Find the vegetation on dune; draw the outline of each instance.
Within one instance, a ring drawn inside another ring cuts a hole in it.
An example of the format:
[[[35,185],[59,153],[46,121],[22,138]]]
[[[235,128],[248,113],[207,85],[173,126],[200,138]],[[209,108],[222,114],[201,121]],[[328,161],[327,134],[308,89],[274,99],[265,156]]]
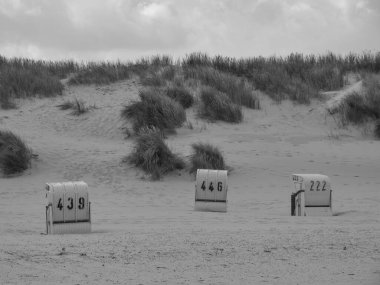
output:
[[[79,68],[78,72],[71,77],[68,83],[73,85],[84,84],[99,84],[97,85],[105,84],[109,84],[117,81],[126,79],[130,78],[131,73],[129,64],[123,64],[119,62],[113,63],[105,62],[99,63],[92,62]]]
[[[202,84],[208,86],[212,87],[221,92],[227,95],[233,103],[245,106],[254,109],[259,107],[257,95],[256,97],[253,92],[253,87],[249,84],[247,80],[238,77],[232,74],[219,71],[213,68],[209,67],[204,67],[200,67],[184,68],[185,78],[188,79],[196,79],[200,80]]]
[[[63,110],[73,109],[72,110],[71,114],[74,115],[79,116],[85,113],[86,113],[92,109],[96,108],[94,104],[94,106],[87,106],[85,102],[82,100],[76,98],[72,101],[68,100],[56,106],[60,109]]]
[[[132,123],[134,132],[138,133],[141,129],[154,127],[162,131],[168,131],[173,132],[177,127],[181,127],[186,120],[186,114],[182,106],[173,100],[154,89],[147,89],[139,92],[140,101],[136,101],[129,105],[124,107],[121,114],[122,118]]]
[[[175,76],[178,72],[177,68],[175,66],[171,65],[165,65],[163,66],[154,66],[150,68],[146,69],[147,70],[143,73],[139,74],[141,82],[142,85],[147,86],[160,87],[164,86],[169,82],[174,80]]]
[[[190,159],[190,173],[195,173],[199,169],[207,169],[226,170],[227,168],[224,161],[222,154],[218,148],[210,144],[204,143],[193,143],[192,146],[193,152]]]
[[[60,104],[55,107],[57,107],[61,110],[66,110],[74,108],[74,102],[69,100],[67,100],[61,104]]]
[[[11,97],[11,92],[10,92],[4,88],[3,89],[0,85],[0,109],[4,109],[5,110],[9,109],[13,109],[17,107],[15,103]]]
[[[344,83],[343,79],[346,72],[357,72],[361,71],[374,72],[380,72],[380,52],[374,54],[370,53],[356,54],[351,53],[344,57],[330,53],[323,55],[316,56],[314,55],[292,54],[286,57],[257,57],[241,59],[220,56],[210,57],[206,54],[200,53],[193,53],[185,57],[182,61],[182,68],[212,68],[222,72],[245,78],[256,88],[266,93],[276,101],[280,101],[286,99],[290,99],[296,102],[305,104],[309,103],[311,99],[320,97],[318,92],[338,89],[342,87]]]
[[[11,63],[13,62],[2,62],[0,66],[0,96],[1,107],[5,109],[16,107],[14,103],[14,98],[24,98],[40,96],[43,97],[48,97],[62,94],[64,87],[57,76],[53,75],[48,69],[38,66],[33,66]]]
[[[0,131],[0,169],[3,174],[8,175],[20,173],[29,168],[31,164],[32,151],[23,141],[20,137],[9,131]]]
[[[142,80],[149,75],[156,72],[161,69],[166,67],[170,67],[174,65],[172,57],[171,57],[167,55],[156,55],[154,56],[141,58],[130,64],[131,70],[134,74],[138,75]],[[162,75],[162,70],[161,73]]]
[[[165,91],[165,95],[177,102],[184,108],[186,109],[191,107],[194,103],[194,98],[191,94],[185,87],[181,86],[170,86],[172,87],[168,87]]]
[[[319,98],[320,91],[336,90],[342,87],[344,83],[344,75],[350,72],[380,72],[380,52],[376,53],[365,52],[361,54],[351,53],[345,56],[328,53],[321,55],[306,55],[297,53],[284,57],[269,57],[235,58],[219,56],[211,57],[203,53],[193,53],[186,56],[181,60],[174,62],[171,56],[159,55],[139,59],[133,62],[93,62],[79,64],[73,61],[41,61],[19,58],[8,59],[0,56],[0,108],[11,108],[15,106],[12,99],[34,96],[51,96],[62,93],[63,87],[59,79],[70,77],[69,84],[105,84],[129,78],[133,74],[138,75],[145,86],[165,87],[167,83],[175,81],[178,75],[183,73],[186,79],[195,79],[224,93],[235,103],[251,108],[259,108],[258,100],[252,87],[266,93],[276,101],[287,99],[300,103],[307,104],[314,98]]]
[[[378,138],[378,132],[380,116],[380,79],[378,76],[367,74],[363,80],[363,89],[361,93],[355,92],[348,95],[344,100],[338,109],[341,121],[344,126],[350,123],[356,124],[360,124],[369,121],[375,121],[375,128],[374,133]]]
[[[377,121],[376,121],[375,125],[374,134],[376,138],[380,139],[380,120],[379,120]]]
[[[173,100],[179,102],[185,109],[195,102],[187,88],[194,88],[194,94],[199,96],[198,112],[201,117],[232,122],[242,121],[241,106],[256,109],[260,108],[257,90],[262,91],[276,101],[287,99],[307,105],[313,99],[321,99],[321,91],[337,90],[343,87],[348,73],[380,73],[380,53],[365,52],[361,54],[351,53],[345,56],[328,53],[320,55],[307,55],[296,53],[283,57],[274,56],[268,57],[235,58],[219,56],[209,56],[203,53],[192,53],[175,62],[171,56],[159,55],[139,59],[133,62],[92,62],[79,64],[73,61],[40,61],[18,58],[8,59],[0,55],[0,109],[16,108],[15,99],[40,96],[53,96],[62,94],[64,87],[60,79],[69,78],[69,84],[105,84],[129,78],[134,75],[139,76],[142,84],[156,89],[158,91],[149,91],[150,95],[141,95],[141,102],[136,102],[123,110],[123,118],[131,120],[136,133],[141,127],[152,126],[162,129],[173,130],[185,121],[185,114],[182,108],[173,105]],[[379,107],[378,84],[374,80],[364,79],[365,94],[353,94],[347,98],[341,108],[340,113],[344,124],[351,122],[357,124],[369,120],[379,120]],[[82,114],[88,107],[78,101],[75,105],[76,114]],[[204,91],[206,87],[214,89],[214,91]]]
[[[166,79],[158,72],[152,71],[148,71],[143,74],[140,75],[140,79],[141,83],[143,86],[156,87],[162,87],[166,85]]]
[[[0,68],[8,67],[12,67],[18,70],[30,70],[38,72],[42,71],[49,74],[49,75],[57,77],[61,79],[66,78],[68,74],[78,71],[79,65],[73,61],[69,60],[63,61],[52,61],[36,60],[24,58],[14,58],[8,59],[0,55]]]
[[[226,94],[222,93],[217,90],[210,87],[202,88],[200,96],[201,102],[199,105],[198,114],[201,118],[205,118],[213,121],[215,120],[219,120],[232,123],[237,123],[241,122],[243,118],[242,109],[240,105],[234,104]]]
[[[142,169],[151,176],[153,180],[160,179],[164,174],[177,169],[183,169],[185,166],[185,162],[179,157],[171,152],[171,151],[164,141],[163,134],[161,131],[155,128],[142,128],[136,138],[134,150],[126,159],[126,161],[133,165]]]

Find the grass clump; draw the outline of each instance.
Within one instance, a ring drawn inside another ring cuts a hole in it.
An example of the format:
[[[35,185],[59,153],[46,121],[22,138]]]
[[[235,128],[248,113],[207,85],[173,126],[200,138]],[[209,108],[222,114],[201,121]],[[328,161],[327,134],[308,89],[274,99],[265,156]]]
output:
[[[32,152],[20,137],[9,131],[0,131],[0,169],[3,174],[8,175],[20,173],[27,169],[31,166],[31,162]]]
[[[210,67],[195,67],[191,68],[184,68],[186,79],[196,79],[200,80],[202,84],[212,87],[217,90],[226,94],[230,99],[233,103],[245,106],[249,108],[255,109],[259,109],[259,102],[258,98],[254,95],[252,86],[247,81],[232,74],[222,72]]]
[[[133,126],[133,130],[138,134],[141,129],[154,127],[162,131],[174,132],[175,128],[181,127],[186,120],[186,114],[182,106],[168,97],[160,94],[159,91],[152,89],[148,89],[140,92],[140,101],[133,102],[131,105],[125,106],[121,113],[121,117],[127,120],[130,120]]]
[[[48,97],[57,95],[61,95],[64,88],[58,77],[52,76],[46,69],[28,69],[17,66],[9,65],[0,66],[0,90],[3,103],[1,104],[9,107],[9,104],[4,104],[4,102],[11,102],[11,99],[16,98],[27,98],[40,96],[43,97]]]
[[[161,131],[155,128],[142,128],[136,138],[134,150],[125,160],[131,164],[142,169],[151,176],[153,180],[160,179],[164,174],[177,169],[183,169],[185,166],[185,162],[179,157],[171,152],[171,151],[164,141],[163,134]]]
[[[347,96],[344,101],[339,108],[339,111],[343,125],[346,125],[350,123],[357,124],[363,123],[367,119],[370,112],[368,107],[363,96],[357,92],[353,92],[353,93]]]
[[[227,95],[216,90],[212,88],[202,88],[200,96],[201,102],[199,106],[198,115],[202,118],[208,119],[213,121],[215,120],[219,120],[232,123],[238,123],[242,121],[243,117],[242,108],[238,105],[233,103]]]
[[[374,134],[376,138],[380,139],[380,120],[379,120],[377,121],[376,121],[374,130]]]
[[[56,106],[57,107],[61,110],[66,110],[74,108],[74,102],[69,100],[68,100],[64,102],[63,103]]]
[[[83,114],[88,112],[90,110],[96,108],[94,104],[94,106],[87,106],[85,102],[82,100],[75,98],[74,101],[72,101],[68,100],[56,106],[61,110],[65,110],[72,109],[71,115],[79,116]]]
[[[194,99],[190,92],[184,87],[182,86],[172,86],[174,87],[170,87],[166,90],[165,94],[172,99],[180,104],[181,104],[182,107],[186,109],[191,107],[194,103]]]
[[[169,66],[153,66],[147,69],[145,73],[141,72],[139,73],[140,79],[142,85],[147,86],[161,87],[166,85],[168,81],[173,81],[177,72],[177,70],[176,66],[172,65],[167,65]]]
[[[93,62],[86,65],[81,66],[78,72],[71,77],[68,83],[72,85],[87,84],[98,84],[96,85],[109,84],[121,80],[130,78],[131,73],[129,64],[124,64],[119,62],[113,63],[110,62],[96,63]]]
[[[354,92],[346,97],[339,108],[338,112],[339,112],[343,125],[346,125],[350,123],[356,124],[360,124],[365,122],[369,120],[375,120],[375,121],[380,119],[380,80],[377,76],[366,74],[363,80],[363,88],[362,92]]]
[[[4,109],[5,110],[10,109],[14,109],[17,107],[10,95],[10,92],[6,90],[0,86],[0,109]]]
[[[203,143],[192,143],[193,152],[190,159],[190,173],[195,173],[199,169],[209,169],[222,170],[226,170],[227,168],[225,164],[224,159],[219,149],[211,144]]]
[[[157,72],[151,71],[148,71],[148,72],[140,74],[140,81],[143,86],[156,87],[162,87],[166,85],[166,79],[161,76],[162,75]]]

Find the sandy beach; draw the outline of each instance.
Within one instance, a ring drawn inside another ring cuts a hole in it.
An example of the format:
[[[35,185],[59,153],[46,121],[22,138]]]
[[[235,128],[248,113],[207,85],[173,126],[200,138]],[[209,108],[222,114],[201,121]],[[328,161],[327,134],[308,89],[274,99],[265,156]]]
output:
[[[119,117],[123,106],[138,98],[138,92],[142,87],[136,78],[104,86],[66,86],[63,97],[48,98],[19,101],[19,109],[0,111],[0,128],[12,131],[22,137],[38,156],[32,163],[32,168],[20,176],[0,178],[0,284],[354,284],[380,284],[380,141],[353,127],[341,128],[328,112],[326,101],[314,101],[309,105],[299,105],[285,100],[279,104],[262,95],[261,110],[244,109],[244,121],[238,125],[221,122],[213,123],[198,119],[193,108],[187,109],[187,119],[194,128],[184,126],[165,140],[173,151],[186,158],[191,154],[191,144],[195,142],[207,142],[218,146],[231,170],[228,176],[228,213],[194,212],[194,194],[195,178],[185,170],[174,172],[157,181],[152,181],[141,171],[123,162],[123,158],[133,149],[133,138],[126,137],[126,126]],[[46,235],[45,214],[45,183],[84,180],[89,186],[92,215],[92,234]],[[290,217],[290,195],[294,189],[291,179],[292,173],[318,173],[328,175],[332,181],[334,215],[330,217]],[[97,107],[82,116],[72,116],[69,111],[59,110],[56,106],[66,100],[77,98]],[[333,95],[339,96],[344,90]]]

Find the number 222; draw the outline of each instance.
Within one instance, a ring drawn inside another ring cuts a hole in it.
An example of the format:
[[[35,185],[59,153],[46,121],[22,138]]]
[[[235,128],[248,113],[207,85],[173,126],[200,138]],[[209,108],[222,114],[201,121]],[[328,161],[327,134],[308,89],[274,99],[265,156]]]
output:
[[[324,184],[323,185],[322,189],[319,189],[321,183],[320,181],[311,181],[310,191],[315,191],[313,190],[318,191],[324,191],[326,190],[325,185],[326,187],[326,181],[321,182]],[[316,187],[314,190],[313,188],[316,183]]]

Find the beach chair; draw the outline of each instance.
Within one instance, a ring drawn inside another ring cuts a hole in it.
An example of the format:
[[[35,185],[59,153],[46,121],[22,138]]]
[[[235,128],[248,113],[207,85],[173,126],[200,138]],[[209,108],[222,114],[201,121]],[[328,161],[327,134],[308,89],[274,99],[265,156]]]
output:
[[[85,182],[81,181],[75,182],[47,183],[45,188],[47,192],[46,193],[47,202],[46,211],[46,230],[47,234],[87,233],[91,232],[91,212],[89,199],[88,186]]]
[[[227,212],[227,192],[228,188],[227,179],[227,170],[216,170],[198,169],[196,174],[195,197],[195,205],[194,209],[198,211]]]
[[[317,174],[293,174],[292,177],[295,186],[296,192],[291,194],[291,216],[332,216],[332,193],[330,181],[329,177],[325,175]]]

